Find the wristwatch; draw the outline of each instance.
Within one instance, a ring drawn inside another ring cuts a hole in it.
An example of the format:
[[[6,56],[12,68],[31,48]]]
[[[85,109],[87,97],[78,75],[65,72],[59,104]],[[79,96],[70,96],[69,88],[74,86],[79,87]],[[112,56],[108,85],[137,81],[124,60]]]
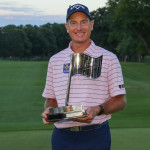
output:
[[[104,109],[102,105],[99,105],[100,109],[101,108],[99,113],[97,114],[98,116],[102,114],[104,111]]]

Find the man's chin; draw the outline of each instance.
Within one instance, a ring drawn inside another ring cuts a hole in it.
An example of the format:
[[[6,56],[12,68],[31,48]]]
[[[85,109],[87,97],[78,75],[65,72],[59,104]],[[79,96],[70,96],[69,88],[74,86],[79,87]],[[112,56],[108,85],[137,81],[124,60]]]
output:
[[[76,43],[85,43],[87,41],[82,39],[78,39],[73,41]]]

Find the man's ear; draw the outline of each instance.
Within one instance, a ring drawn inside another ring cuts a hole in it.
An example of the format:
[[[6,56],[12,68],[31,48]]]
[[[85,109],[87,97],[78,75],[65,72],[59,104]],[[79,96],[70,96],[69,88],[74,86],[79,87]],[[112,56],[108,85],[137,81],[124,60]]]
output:
[[[94,22],[94,21],[93,19],[90,23],[91,28],[91,32],[93,30]]]
[[[67,33],[69,33],[69,27],[67,23],[65,25]]]

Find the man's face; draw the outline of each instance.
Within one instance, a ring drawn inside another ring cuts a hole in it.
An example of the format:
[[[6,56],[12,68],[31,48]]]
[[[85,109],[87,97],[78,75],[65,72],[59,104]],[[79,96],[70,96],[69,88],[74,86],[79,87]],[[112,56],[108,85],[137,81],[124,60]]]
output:
[[[90,38],[92,29],[93,29],[93,25],[94,23],[95,22],[91,21],[90,20],[87,16],[87,15],[81,12],[76,12],[72,14],[69,18],[67,24],[66,22],[66,27],[67,31],[69,34],[72,40],[72,42],[79,43],[83,43],[87,42]]]

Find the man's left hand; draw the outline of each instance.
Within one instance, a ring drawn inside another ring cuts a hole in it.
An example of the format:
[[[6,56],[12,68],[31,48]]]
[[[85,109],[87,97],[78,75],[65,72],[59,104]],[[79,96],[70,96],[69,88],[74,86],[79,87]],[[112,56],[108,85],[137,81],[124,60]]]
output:
[[[89,107],[86,111],[86,113],[87,117],[79,118],[72,119],[75,121],[81,122],[90,123],[93,119],[97,113],[97,109],[99,109],[94,107]]]

